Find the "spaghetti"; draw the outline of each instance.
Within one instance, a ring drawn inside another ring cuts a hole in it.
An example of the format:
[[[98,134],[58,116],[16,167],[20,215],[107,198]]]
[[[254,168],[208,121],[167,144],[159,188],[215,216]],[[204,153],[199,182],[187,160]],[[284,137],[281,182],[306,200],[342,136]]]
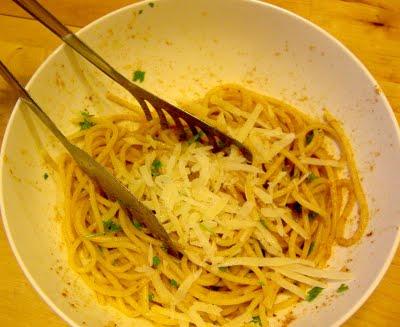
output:
[[[323,270],[331,255],[333,244],[349,247],[361,239],[368,222],[368,210],[350,145],[340,125],[329,113],[325,113],[325,122],[317,121],[285,103],[250,91],[236,85],[224,85],[211,90],[203,99],[189,105],[186,109],[246,144],[253,153],[254,161],[250,166],[234,147],[223,153],[214,153],[201,133],[181,142],[174,129],[162,130],[158,121],[145,121],[139,108],[114,95],[109,95],[109,99],[131,110],[127,113],[105,117],[91,117],[87,128],[72,135],[71,139],[111,171],[139,199],[154,212],[169,234],[182,247],[184,255],[180,260],[168,255],[159,240],[153,238],[147,230],[125,212],[116,201],[107,198],[100,188],[83,173],[69,155],[63,155],[59,165],[64,197],[63,231],[68,249],[70,265],[96,294],[100,303],[112,305],[131,317],[142,317],[160,326],[226,326],[242,326],[254,320],[265,326],[275,313],[306,299],[309,288],[326,286],[326,279],[351,279],[350,273]],[[349,237],[346,225],[356,204],[359,208],[358,224]],[[333,141],[340,147],[338,153],[332,150]]]

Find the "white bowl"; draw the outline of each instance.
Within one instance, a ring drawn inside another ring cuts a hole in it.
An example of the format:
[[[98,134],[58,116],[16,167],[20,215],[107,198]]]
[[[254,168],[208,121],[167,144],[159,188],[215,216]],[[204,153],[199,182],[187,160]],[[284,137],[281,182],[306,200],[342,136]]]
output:
[[[358,246],[348,249],[336,249],[332,265],[340,266],[345,261],[356,277],[345,294],[333,297],[335,284],[314,302],[300,305],[294,312],[300,316],[292,326],[337,325],[343,322],[361,306],[379,282],[391,261],[399,240],[398,221],[400,206],[398,199],[399,181],[396,177],[400,165],[399,136],[396,122],[388,102],[367,70],[347,49],[320,28],[285,10],[258,1],[220,0],[165,0],[155,2],[153,8],[146,2],[131,5],[101,18],[80,31],[79,35],[121,72],[130,78],[134,70],[139,68],[146,71],[144,87],[171,101],[185,101],[200,97],[210,87],[226,82],[241,83],[259,91],[282,99],[306,111],[319,115],[325,106],[344,123],[344,127],[352,142],[368,199],[372,219],[367,230],[374,234],[365,238]],[[75,273],[70,270],[60,236],[60,219],[56,209],[57,192],[54,175],[42,160],[40,148],[44,147],[52,153],[60,149],[57,142],[27,109],[17,103],[7,128],[2,148],[1,183],[1,206],[4,225],[9,241],[19,263],[30,282],[52,309],[73,326],[85,324],[92,326],[102,325],[111,320],[126,325],[133,322],[112,309],[100,306],[93,295]],[[71,122],[71,118],[85,108],[100,115],[118,109],[104,98],[107,89],[129,96],[67,47],[62,46],[46,60],[30,81],[29,89],[36,100],[66,134],[77,128]],[[45,181],[42,175],[48,171],[51,177]]]

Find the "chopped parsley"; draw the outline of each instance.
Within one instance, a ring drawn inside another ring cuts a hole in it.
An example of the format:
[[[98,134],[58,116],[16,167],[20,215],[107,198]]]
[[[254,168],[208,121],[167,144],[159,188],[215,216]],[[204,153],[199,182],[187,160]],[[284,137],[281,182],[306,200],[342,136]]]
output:
[[[136,81],[143,82],[145,78],[145,73],[144,71],[136,70],[133,74],[133,81],[136,82]]]
[[[160,160],[156,159],[152,162],[151,169],[151,175],[154,176],[159,176],[160,174],[160,170],[162,166],[162,164]]]
[[[174,279],[170,279],[170,282],[171,286],[175,287],[176,288],[180,287],[179,286],[179,283]]]
[[[259,324],[257,325],[262,326],[261,320],[259,316],[253,316],[251,321],[250,322],[250,323]]]
[[[86,108],[84,111],[81,111],[81,114],[83,117],[88,119],[94,116],[94,115],[89,113]]]
[[[294,211],[299,214],[301,214],[302,210],[302,207],[300,203],[296,201],[293,206]]]
[[[266,221],[264,219],[260,219],[260,223],[266,228],[268,228],[267,225]]]
[[[197,143],[199,142],[204,135],[204,132],[200,131],[198,133],[194,135],[191,139],[189,139],[188,143],[189,145],[196,142]]]
[[[47,172],[45,172],[43,176],[44,179],[47,180],[49,176]]]
[[[152,266],[156,268],[161,263],[161,259],[157,256],[153,256],[152,261]]]
[[[322,292],[323,288],[319,287],[315,287],[310,290],[309,290],[307,294],[306,301],[310,302],[312,301]]]
[[[93,115],[91,114],[86,110],[82,111],[81,110],[81,115],[83,119],[83,120],[79,122],[80,129],[83,130],[89,129],[91,127],[95,125],[95,123],[91,121],[91,117],[93,117]]]
[[[344,284],[341,284],[339,288],[337,289],[337,293],[342,293],[348,290],[349,289],[348,285]]]
[[[313,130],[311,131],[310,132],[306,134],[305,140],[306,144],[307,145],[311,143],[314,137],[314,132]]]
[[[308,252],[308,254],[309,256],[312,252],[315,246],[315,242],[313,242],[315,241],[311,242]]]
[[[228,271],[228,267],[218,267],[219,270],[223,272],[227,272]]]
[[[89,117],[92,115],[86,115],[86,112],[81,112],[82,116],[83,116],[83,120],[79,122],[79,125],[81,130],[85,130],[90,128],[95,125],[95,123],[91,121]]]
[[[95,125],[94,123],[90,121],[85,118],[83,121],[79,122],[79,127],[80,125],[81,130],[85,130],[90,128]]]
[[[310,220],[314,220],[318,215],[316,212],[312,211],[311,210],[308,214],[309,221]]]
[[[215,233],[213,230],[202,223],[199,223],[200,228],[205,231],[210,233],[210,234],[214,235]]]
[[[132,223],[135,228],[139,230],[142,228],[142,224],[140,222],[133,220]]]
[[[148,296],[148,301],[151,302],[154,300],[154,294],[153,293],[149,293]]]
[[[139,10],[138,15],[139,13],[139,15],[143,13],[143,10],[141,10],[143,9]]]
[[[121,230],[122,229],[120,225],[116,223],[111,219],[105,221],[103,221],[103,225],[106,232],[117,232]]]
[[[261,286],[265,286],[265,283],[264,282],[260,280],[259,282],[258,280],[258,284]]]
[[[152,8],[154,7],[154,3],[152,2],[151,1],[148,5]]]
[[[310,173],[307,178],[308,183],[309,182],[313,182],[312,181],[318,178],[314,173]]]

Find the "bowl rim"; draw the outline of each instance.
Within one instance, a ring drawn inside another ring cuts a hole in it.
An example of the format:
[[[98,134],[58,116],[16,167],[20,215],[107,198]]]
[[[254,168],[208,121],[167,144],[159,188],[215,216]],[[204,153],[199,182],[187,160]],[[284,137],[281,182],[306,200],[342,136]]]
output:
[[[48,306],[60,317],[71,326],[80,327],[77,323],[59,308],[54,302],[41,288],[24,263],[12,237],[4,205],[5,202],[3,189],[4,175],[4,163],[5,147],[8,142],[9,135],[16,116],[16,112],[20,106],[21,101],[19,98],[14,106],[6,127],[1,147],[0,158],[0,209],[4,230],[11,249],[19,265],[25,276],[35,290]],[[297,14],[279,6],[257,0],[234,0],[238,2],[247,2],[253,5],[263,7],[268,7],[315,29],[343,51],[364,74],[372,84],[379,85],[373,76],[356,55],[351,52],[347,47],[332,35],[316,24]],[[337,319],[332,326],[340,326],[347,320],[362,306],[379,284],[387,271],[394,257],[400,242],[400,229],[397,229],[397,233],[391,249],[387,256],[385,263],[381,268],[373,281],[361,297],[351,307],[344,315]],[[78,36],[95,25],[100,24],[107,19],[124,11],[143,6],[152,2],[162,2],[162,0],[144,0],[120,8],[108,13],[84,26],[76,33]],[[26,86],[28,90],[51,60],[68,45],[61,44],[43,61],[31,77]],[[392,108],[384,92],[379,92],[384,106],[390,118],[397,135],[397,140],[400,144],[400,129]]]

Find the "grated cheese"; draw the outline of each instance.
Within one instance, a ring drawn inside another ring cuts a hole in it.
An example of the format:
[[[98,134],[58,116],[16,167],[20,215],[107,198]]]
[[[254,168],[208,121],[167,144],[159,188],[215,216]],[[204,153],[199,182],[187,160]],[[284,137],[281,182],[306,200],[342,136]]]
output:
[[[254,192],[257,197],[265,204],[272,204],[273,200],[272,196],[265,191],[259,187],[254,187]]]
[[[176,293],[174,298],[173,303],[176,304],[180,303],[185,297],[189,291],[192,285],[200,276],[202,272],[202,269],[200,269],[194,273],[191,274],[186,277],[179,287]]]
[[[287,215],[287,209],[270,207],[268,208],[262,208],[261,210],[261,214],[265,217],[273,218],[280,217]]]
[[[259,116],[263,109],[263,107],[261,104],[257,104],[253,111],[249,116],[247,120],[238,132],[236,136],[236,139],[240,142],[244,142],[252,129],[256,123]]]

